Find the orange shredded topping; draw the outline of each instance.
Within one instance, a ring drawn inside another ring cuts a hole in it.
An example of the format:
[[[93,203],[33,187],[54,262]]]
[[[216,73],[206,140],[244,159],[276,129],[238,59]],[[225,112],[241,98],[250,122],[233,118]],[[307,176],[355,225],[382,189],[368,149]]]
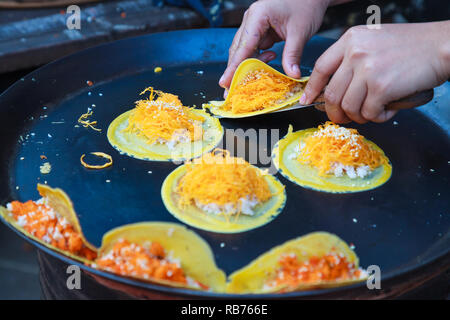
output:
[[[98,267],[107,271],[127,276],[137,277],[147,279],[162,279],[186,284],[187,280],[183,270],[177,263],[171,262],[167,259],[165,251],[161,244],[157,242],[152,242],[147,246],[131,243],[122,239],[115,243],[111,251],[107,253],[95,261]]]
[[[97,125],[97,121],[91,121],[87,119],[91,116],[92,116],[93,112],[92,110],[85,113],[83,114],[79,117],[78,122],[79,123],[84,127],[86,128],[90,128],[96,131],[100,132],[101,130],[101,129],[94,127]]]
[[[259,169],[252,166],[247,162],[240,158],[231,157],[227,150],[216,149],[213,152],[205,154],[200,158],[194,159],[186,163],[186,174],[180,179],[176,192],[180,195],[179,204],[182,206],[194,204],[197,201],[204,205],[212,203],[219,205],[224,205],[229,203],[236,204],[240,209],[241,203],[241,198],[251,198],[255,197],[259,202],[263,202],[269,199],[272,195],[267,182],[263,177],[264,173]]]
[[[339,163],[345,166],[352,166],[356,168],[362,166],[369,166],[372,171],[381,165],[389,163],[387,157],[379,151],[373,148],[356,129],[349,129],[339,126],[329,121],[318,127],[319,130],[310,135],[300,142],[299,153],[297,160],[301,163],[306,164],[310,164],[318,169],[318,174],[322,176],[328,175],[332,169],[333,165]]]
[[[109,161],[102,165],[93,165],[87,164],[84,160],[85,154],[84,154],[80,157],[80,161],[83,166],[90,169],[101,169],[106,168],[112,165],[113,164],[113,160],[111,156],[108,154],[101,152],[91,152],[91,154],[96,156],[104,158],[108,160]]]
[[[322,282],[343,280],[358,279],[361,275],[361,270],[347,260],[345,256],[332,252],[322,257],[312,257],[307,261],[301,262],[294,253],[281,256],[279,262],[279,267],[275,272],[275,278],[270,280],[266,284],[270,287],[287,285],[288,288],[294,288],[302,284],[313,284]]]
[[[302,85],[294,81],[277,74],[272,73],[262,70],[255,70],[257,71],[250,72],[233,90],[232,94],[227,99],[223,107],[226,110],[236,114],[256,111],[271,107],[284,101],[297,91],[302,88]]]
[[[92,260],[96,258],[96,252],[85,246],[81,237],[74,229],[72,225],[63,217],[58,214],[45,204],[35,202],[30,200],[24,203],[17,201],[10,202],[10,212],[19,225],[28,233],[49,244],[57,248],[71,253],[77,256]]]
[[[160,91],[156,91],[150,87],[141,92],[141,95],[150,90],[150,95],[148,99],[140,100],[136,102],[136,106],[129,117],[128,122],[128,126],[124,131],[132,133],[146,138],[148,143],[152,144],[161,139],[168,141],[172,140],[177,135],[185,135],[192,141],[200,140],[203,135],[202,123],[206,120],[204,118],[194,114],[191,108],[183,106],[178,96]]]

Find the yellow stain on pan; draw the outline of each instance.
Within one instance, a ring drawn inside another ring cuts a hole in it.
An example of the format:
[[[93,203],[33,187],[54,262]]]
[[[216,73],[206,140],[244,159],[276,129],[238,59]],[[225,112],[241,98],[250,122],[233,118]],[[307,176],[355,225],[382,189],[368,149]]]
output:
[[[335,193],[347,193],[364,191],[373,189],[380,186],[390,179],[392,172],[392,167],[390,163],[382,165],[371,172],[371,174],[363,178],[359,177],[352,179],[346,175],[338,177],[332,175],[324,177],[319,175],[317,169],[310,165],[300,163],[295,156],[299,143],[307,137],[319,129],[314,128],[293,132],[292,126],[289,126],[288,134],[275,145],[272,154],[272,159],[276,167],[283,176],[300,186],[320,191]],[[374,143],[366,139],[364,140],[373,148],[384,154],[384,152]]]

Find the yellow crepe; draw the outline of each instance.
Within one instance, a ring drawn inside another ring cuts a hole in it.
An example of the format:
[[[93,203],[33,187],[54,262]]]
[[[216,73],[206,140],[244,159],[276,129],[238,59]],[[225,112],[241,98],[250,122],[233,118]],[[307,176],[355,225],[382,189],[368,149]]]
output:
[[[300,163],[296,158],[291,155],[295,153],[295,148],[299,146],[299,141],[318,130],[317,128],[313,128],[294,132],[292,126],[289,126],[288,134],[275,145],[272,154],[272,158],[276,167],[282,175],[291,181],[303,187],[310,188],[315,190],[336,193],[346,193],[364,191],[376,188],[388,181],[391,176],[392,170],[392,166],[388,163],[377,168],[369,175],[363,178],[359,177],[352,179],[346,175],[340,177],[330,176],[324,177],[318,175],[317,169],[312,166]],[[379,147],[372,142],[366,139],[365,141],[370,144],[372,148],[384,153]]]
[[[219,120],[211,116],[203,110],[197,109],[192,109],[192,113],[205,119],[202,125],[204,134],[202,140],[199,140],[191,142],[179,143],[171,150],[167,145],[157,143],[153,144],[149,144],[145,138],[137,136],[136,134],[124,131],[128,126],[128,119],[132,110],[127,111],[116,118],[110,125],[107,132],[108,142],[121,153],[138,159],[154,161],[165,161],[186,160],[200,156],[200,155],[213,149],[221,140],[224,132]]]
[[[108,232],[103,236],[101,248],[99,250],[99,258],[110,251],[119,239],[124,239],[129,242],[141,245],[146,242],[157,242],[162,245],[166,252],[176,259],[179,259],[181,267],[186,275],[197,281],[209,287],[211,291],[219,292],[223,292],[225,287],[226,277],[224,272],[218,268],[215,262],[213,252],[207,243],[195,233],[178,224],[162,222],[143,222],[122,226],[114,229]],[[183,287],[200,290],[196,287],[186,285],[176,282],[160,279],[149,279],[139,278],[137,279],[167,286]]]
[[[46,185],[38,184],[37,187],[39,193],[43,198],[47,198],[48,206],[65,218],[72,225],[74,229],[81,237],[85,246],[94,251],[97,252],[97,248],[88,242],[84,236],[76,213],[74,210],[72,202],[66,193],[62,190],[58,188],[52,188]],[[41,244],[73,259],[86,263],[90,262],[86,259],[55,247],[32,235],[20,226],[19,226],[14,218],[6,208],[0,206],[0,216],[16,229],[28,237]]]
[[[359,265],[359,261],[357,256],[348,246],[345,242],[335,235],[325,232],[316,232],[288,241],[283,244],[273,248],[269,251],[261,255],[246,266],[230,275],[226,290],[227,293],[262,293],[296,291],[314,288],[327,288],[347,285],[358,282],[363,281],[367,278],[365,272],[361,277],[357,279],[334,281],[323,281],[315,283],[304,284],[294,288],[290,288],[283,286],[273,287],[269,288],[265,286],[266,281],[273,275],[278,266],[278,262],[280,257],[285,254],[295,254],[300,262],[308,261],[313,256],[318,257],[326,255],[332,251],[336,253],[344,255],[349,263],[354,263],[357,269]]]
[[[178,196],[176,192],[176,188],[180,180],[186,172],[186,167],[183,165],[174,170],[163,182],[161,193],[164,204],[169,212],[178,219],[187,224],[200,229],[221,233],[238,233],[256,228],[266,224],[274,219],[282,210],[285,204],[286,198],[284,187],[276,178],[268,174],[264,175],[264,179],[268,182],[269,188],[273,196],[265,202],[254,207],[255,214],[251,216],[240,214],[237,220],[235,216],[226,217],[204,212],[193,204],[185,208],[178,207]]]
[[[241,118],[254,116],[267,113],[290,106],[299,100],[304,90],[297,91],[293,96],[288,98],[282,102],[266,108],[265,109],[251,112],[241,113],[234,113],[231,111],[224,110],[222,106],[229,101],[237,87],[250,72],[258,70],[263,70],[267,72],[276,74],[293,81],[306,84],[310,77],[303,77],[300,79],[294,79],[283,74],[258,59],[251,58],[243,61],[238,67],[234,74],[227,97],[225,101],[211,101],[208,103],[203,105],[203,107],[208,109],[215,115],[225,118]]]

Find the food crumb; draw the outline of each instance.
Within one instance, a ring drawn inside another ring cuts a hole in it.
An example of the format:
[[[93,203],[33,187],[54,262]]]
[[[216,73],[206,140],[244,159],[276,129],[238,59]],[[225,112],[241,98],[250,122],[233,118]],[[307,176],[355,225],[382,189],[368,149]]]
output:
[[[110,183],[112,181],[108,179],[107,178],[106,183]]]
[[[354,223],[357,223],[359,221],[355,218],[352,219]]]
[[[93,84],[94,83],[90,80],[87,80],[86,83],[88,86],[92,86]]]
[[[148,171],[148,174],[152,174],[152,171]]]
[[[40,155],[40,159],[45,160],[48,158],[44,155]]]
[[[24,157],[20,157],[20,160],[24,160],[25,158]]]
[[[44,164],[40,166],[40,170],[41,174],[48,174],[50,173],[52,168],[50,163],[49,162],[45,162]]]
[[[19,186],[16,186],[16,190],[19,190]]]
[[[399,124],[397,121],[393,121],[393,125],[395,126]]]
[[[221,242],[223,243],[220,243],[220,247],[222,248],[225,247],[225,243]]]
[[[160,67],[155,67],[154,69],[154,73],[158,73],[162,71],[162,68]]]

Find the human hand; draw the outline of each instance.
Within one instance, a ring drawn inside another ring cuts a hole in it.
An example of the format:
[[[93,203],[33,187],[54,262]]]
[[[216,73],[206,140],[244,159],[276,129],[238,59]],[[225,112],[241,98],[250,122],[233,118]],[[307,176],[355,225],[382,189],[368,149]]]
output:
[[[438,86],[448,79],[450,75],[450,38],[446,37],[450,32],[450,21],[443,22],[412,24],[395,24],[381,25],[381,29],[370,29],[365,26],[358,26],[350,29],[318,59],[305,90],[305,94],[300,100],[301,104],[311,104],[324,88],[325,109],[330,120],[337,123],[344,123],[352,120],[359,123],[364,123],[368,121],[383,122],[393,117],[396,111],[384,109],[388,103],[418,92]]]
[[[276,58],[276,54],[272,51],[266,51],[257,57],[258,50],[265,50],[271,48],[274,43],[284,40],[286,41],[282,58],[282,62],[283,68],[286,74],[294,78],[299,78],[301,75],[299,64],[304,45],[309,39],[320,27],[324,13],[331,0],[261,0],[252,4],[249,9],[245,12],[241,26],[236,33],[229,51],[228,65],[224,73],[219,81],[219,85],[224,88],[229,88],[234,73],[240,63],[247,58],[255,56],[264,62],[268,62]]]

